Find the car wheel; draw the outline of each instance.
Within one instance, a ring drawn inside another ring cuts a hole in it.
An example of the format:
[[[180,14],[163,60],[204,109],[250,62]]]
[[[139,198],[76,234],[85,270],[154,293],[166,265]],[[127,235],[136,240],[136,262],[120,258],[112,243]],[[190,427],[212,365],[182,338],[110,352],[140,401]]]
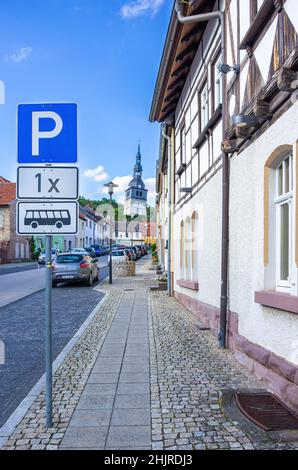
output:
[[[99,281],[99,270],[97,270],[97,274],[95,278],[96,281]]]
[[[93,282],[92,273],[90,273],[89,276],[87,283],[87,286],[90,287],[92,286]]]
[[[52,282],[52,287],[55,288],[57,287],[57,283],[56,282]]]

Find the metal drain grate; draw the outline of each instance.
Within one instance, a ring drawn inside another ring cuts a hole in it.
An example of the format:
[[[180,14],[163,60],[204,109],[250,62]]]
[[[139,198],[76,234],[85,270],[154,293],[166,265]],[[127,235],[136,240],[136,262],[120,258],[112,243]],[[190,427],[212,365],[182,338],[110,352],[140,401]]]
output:
[[[278,399],[270,393],[255,393],[235,392],[235,400],[237,405],[243,414],[256,425],[266,431],[298,430],[298,417],[293,413]]]

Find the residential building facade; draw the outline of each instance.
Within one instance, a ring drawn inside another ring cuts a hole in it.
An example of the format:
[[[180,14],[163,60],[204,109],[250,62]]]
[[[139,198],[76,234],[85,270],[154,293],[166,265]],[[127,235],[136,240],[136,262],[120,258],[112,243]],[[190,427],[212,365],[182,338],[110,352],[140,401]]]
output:
[[[0,263],[2,264],[21,261],[30,261],[30,253],[29,238],[18,236],[16,232],[16,184],[9,181],[2,177],[0,177]]]
[[[203,22],[180,23],[174,8],[172,15],[156,86],[150,120],[166,123],[166,132],[172,144],[167,139],[162,142],[157,174],[159,235],[160,257],[168,234],[161,231],[168,212],[163,207],[168,189],[167,181],[172,181],[174,204],[170,211],[173,229],[171,236],[171,283],[173,295],[217,334],[221,331],[223,318],[226,326],[226,346],[232,350],[239,362],[255,374],[267,387],[293,409],[298,409],[298,177],[297,151],[298,133],[297,77],[298,52],[298,12],[295,0],[228,0],[224,3],[200,0],[188,4],[176,2],[182,17],[215,11],[220,7],[224,14],[225,32],[223,45],[220,22],[214,19]],[[223,285],[225,267],[228,274],[227,292],[228,300],[226,318],[222,317]],[[166,160],[171,159],[173,171],[168,175]],[[225,159],[228,165],[228,173],[223,171]],[[228,252],[223,249],[228,240]]]

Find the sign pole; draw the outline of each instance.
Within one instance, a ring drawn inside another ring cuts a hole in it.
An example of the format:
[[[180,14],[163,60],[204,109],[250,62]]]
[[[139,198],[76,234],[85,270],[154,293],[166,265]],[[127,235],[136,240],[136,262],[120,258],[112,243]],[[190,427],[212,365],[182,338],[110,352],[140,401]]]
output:
[[[46,349],[45,353],[46,359],[46,427],[51,429],[53,425],[52,416],[52,236],[47,234],[46,239],[46,277],[45,300],[45,304],[46,336],[45,340]]]

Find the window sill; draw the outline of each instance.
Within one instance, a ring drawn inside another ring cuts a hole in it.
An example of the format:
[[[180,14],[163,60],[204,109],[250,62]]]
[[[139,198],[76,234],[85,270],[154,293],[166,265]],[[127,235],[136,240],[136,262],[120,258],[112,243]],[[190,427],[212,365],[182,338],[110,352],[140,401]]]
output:
[[[255,293],[255,302],[268,307],[271,307],[293,313],[298,314],[298,296],[294,296],[286,293],[274,291],[260,291]]]
[[[177,281],[177,285],[184,288],[195,291],[199,291],[199,285],[198,281],[179,280],[177,280]]]

